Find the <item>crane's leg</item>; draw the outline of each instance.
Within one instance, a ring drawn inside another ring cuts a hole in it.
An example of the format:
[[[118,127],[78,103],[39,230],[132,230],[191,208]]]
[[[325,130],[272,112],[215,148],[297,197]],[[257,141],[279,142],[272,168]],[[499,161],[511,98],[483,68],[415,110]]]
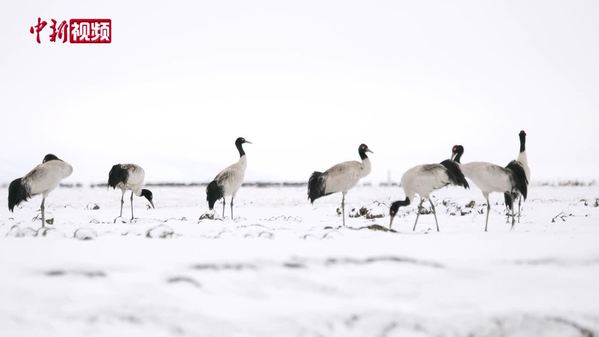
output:
[[[418,206],[417,211],[417,216],[413,227],[413,231],[415,231],[416,227],[419,217],[421,211],[422,205],[424,201],[424,198],[421,198],[421,200]]]
[[[489,216],[491,207],[490,208],[490,203],[488,195],[485,195],[485,196],[487,203],[487,212],[485,226],[485,232],[487,231],[488,223]]]
[[[124,198],[125,190],[123,190],[122,193],[121,202],[121,206],[120,213],[119,217],[122,217],[123,208],[124,204]]]
[[[518,201],[518,208],[519,206],[518,215],[518,223],[520,223],[521,211],[522,196],[520,194]]]
[[[344,191],[342,194],[342,201],[341,205],[342,209],[343,223],[344,228],[345,226],[345,201],[344,203],[346,193]]]
[[[223,210],[222,217],[224,221],[225,218],[225,211],[226,197],[223,196]]]
[[[45,220],[45,197],[43,197],[42,200],[40,208],[41,209],[42,221],[42,228],[46,227],[45,226],[46,221]]]
[[[440,232],[439,227],[436,215],[436,211],[434,205],[431,200],[430,198],[429,201],[429,202],[431,205],[433,212],[436,224],[437,232]]]
[[[230,204],[231,214],[231,220],[234,220],[233,211],[234,200],[235,194],[233,194],[231,200]]]
[[[130,201],[131,205],[131,220],[132,222],[134,218],[133,203],[133,191],[131,191]]]
[[[512,209],[510,210],[510,206],[506,201],[505,206],[505,223],[510,223],[510,216],[512,216],[514,214],[514,210]],[[510,192],[510,196],[513,198],[509,200],[511,200],[516,197],[516,194]],[[510,214],[510,212],[511,210],[512,214]]]
[[[121,202],[120,215],[113,220],[113,223],[116,223],[117,219],[122,218],[123,213],[124,201],[125,190],[122,190]]]
[[[122,218],[123,216],[123,205],[125,205],[125,190],[123,190],[123,194],[121,194],[121,215],[120,213],[119,218]],[[115,220],[116,222],[116,219]]]
[[[514,203],[513,198],[511,203],[512,205],[512,220],[511,229],[509,230],[513,230],[515,225],[515,211],[513,207],[514,207]]]

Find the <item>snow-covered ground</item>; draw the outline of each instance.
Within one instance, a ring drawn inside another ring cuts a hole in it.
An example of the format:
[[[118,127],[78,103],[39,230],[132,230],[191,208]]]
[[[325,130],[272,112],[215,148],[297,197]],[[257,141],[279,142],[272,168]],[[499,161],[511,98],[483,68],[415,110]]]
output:
[[[0,210],[0,336],[430,336],[598,336],[599,325],[599,187],[532,187],[521,221],[512,232],[505,220],[501,195],[494,195],[488,233],[484,232],[483,198],[478,191],[450,188],[438,191],[436,201],[441,233],[435,231],[433,215],[422,215],[416,232],[412,232],[415,205],[403,211],[394,223],[395,232],[379,230],[375,225],[388,226],[388,202],[404,197],[399,187],[357,187],[347,195],[348,209],[366,207],[372,215],[383,214],[384,218],[348,218],[348,228],[339,228],[342,219],[335,214],[341,195],[328,196],[309,205],[304,188],[242,188],[236,199],[236,220],[226,220],[198,220],[207,209],[203,188],[153,188],[156,209],[147,209],[145,200],[135,197],[137,221],[112,223],[120,205],[120,192],[103,188],[56,189],[47,201],[48,218],[55,218],[50,230],[34,238],[40,223],[31,221],[38,214],[39,196],[10,213]],[[127,198],[123,214],[130,215]],[[477,201],[472,209],[465,206],[472,200]],[[8,193],[0,188],[2,199]],[[216,213],[220,218],[221,204]]]

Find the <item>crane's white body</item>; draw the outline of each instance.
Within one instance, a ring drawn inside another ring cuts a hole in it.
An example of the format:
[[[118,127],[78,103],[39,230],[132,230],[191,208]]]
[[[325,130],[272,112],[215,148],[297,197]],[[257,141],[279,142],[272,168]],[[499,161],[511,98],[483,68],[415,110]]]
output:
[[[435,208],[429,195],[434,191],[449,185],[459,185],[468,188],[468,185],[457,164],[448,160],[438,164],[431,164],[419,165],[409,169],[403,175],[401,179],[401,186],[405,194],[405,200],[400,200],[393,202],[390,208],[390,218],[389,227],[391,228],[393,220],[399,207],[409,205],[415,200],[415,196],[418,195],[420,199],[418,206],[417,214],[413,229],[415,230],[420,215],[423,202],[428,199],[434,216],[437,229],[439,232],[439,227]]]
[[[346,193],[358,183],[360,179],[368,175],[371,171],[371,164],[369,158],[365,158],[361,162],[355,161],[348,161],[337,164],[325,171],[326,178],[325,193],[327,194],[339,192]]]
[[[428,199],[431,193],[434,191],[450,184],[449,178],[446,172],[446,168],[440,164],[428,164],[426,165],[418,165],[406,171],[401,178],[401,185],[405,194],[410,200],[414,200],[416,194],[422,199]]]
[[[240,157],[238,161],[224,169],[219,173],[214,178],[223,189],[224,196],[232,196],[234,197],[244,181],[244,177],[247,166],[247,158],[245,154]]]
[[[482,192],[486,199],[488,199],[489,194],[493,192],[498,192],[503,193],[512,191],[513,187],[509,172],[507,169],[498,165],[486,162],[469,162],[471,163],[462,164],[461,169],[465,176],[474,182]]]
[[[116,186],[121,189],[123,193],[128,190],[133,192],[137,196],[141,196],[141,192],[144,185],[145,176],[145,172],[141,166],[134,164],[120,164],[120,166],[128,172],[128,178],[125,183],[121,182]]]
[[[22,179],[23,184],[25,185],[30,195],[34,196],[35,195],[42,194],[44,199],[48,196],[48,194],[56,188],[62,180],[68,177],[72,174],[73,170],[72,166],[66,162],[61,160],[51,160],[38,165],[26,175]]]

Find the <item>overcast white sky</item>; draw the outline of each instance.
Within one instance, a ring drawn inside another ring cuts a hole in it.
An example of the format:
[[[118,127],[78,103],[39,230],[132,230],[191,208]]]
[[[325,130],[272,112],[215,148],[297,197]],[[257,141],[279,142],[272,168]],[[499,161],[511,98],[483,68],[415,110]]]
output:
[[[504,165],[518,154],[518,130],[525,129],[533,179],[590,178],[599,177],[599,1],[431,1],[127,1],[19,1],[7,3],[0,13],[0,148],[0,183],[24,175],[50,151],[74,165],[71,182],[105,182],[110,166],[118,162],[135,162],[145,167],[148,181],[206,181],[238,158],[233,142],[240,135],[255,143],[246,147],[249,162],[245,180],[306,180],[313,170],[323,170],[340,161],[358,159],[357,146],[365,142],[373,150],[371,182],[386,180],[389,169],[396,180],[411,166],[447,159],[453,144],[464,144],[466,151],[463,161],[489,161]],[[42,19],[105,18],[113,19],[113,43],[109,45],[81,45],[50,43],[46,35],[39,46],[29,31],[39,15]]]

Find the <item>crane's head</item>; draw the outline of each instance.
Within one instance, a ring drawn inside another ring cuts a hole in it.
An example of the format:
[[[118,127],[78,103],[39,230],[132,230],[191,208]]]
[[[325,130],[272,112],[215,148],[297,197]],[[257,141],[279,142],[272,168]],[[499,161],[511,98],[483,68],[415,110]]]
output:
[[[523,130],[522,129],[519,133],[519,138],[521,142],[524,142],[526,138],[526,132]]]
[[[52,154],[47,154],[43,159],[42,163],[43,163],[53,160],[61,160],[58,157]]]
[[[153,194],[150,190],[146,189],[142,189],[141,194],[141,196],[145,197],[150,203],[152,207],[152,208],[156,208],[155,207],[153,203]]]
[[[452,153],[451,160],[455,161],[459,163],[462,155],[463,155],[464,151],[464,147],[461,145],[454,145],[452,149]]]
[[[524,130],[521,130],[519,134],[520,150],[518,151],[523,152],[525,151],[526,133]]]
[[[236,139],[235,144],[237,149],[238,149],[240,157],[241,157],[245,156],[245,152],[242,146],[242,145],[246,143],[253,144],[242,137],[240,137]]]
[[[236,146],[239,146],[246,143],[251,144],[252,144],[251,142],[246,140],[246,139],[242,137],[238,137],[235,142]]]
[[[390,218],[389,229],[391,229],[392,223],[400,207],[409,205],[410,201],[408,197],[407,196],[405,200],[399,200],[392,203],[390,207],[389,214]]]
[[[370,150],[366,144],[361,144],[359,147],[359,154],[362,160],[368,158],[366,154],[367,153],[372,153],[374,152]]]

